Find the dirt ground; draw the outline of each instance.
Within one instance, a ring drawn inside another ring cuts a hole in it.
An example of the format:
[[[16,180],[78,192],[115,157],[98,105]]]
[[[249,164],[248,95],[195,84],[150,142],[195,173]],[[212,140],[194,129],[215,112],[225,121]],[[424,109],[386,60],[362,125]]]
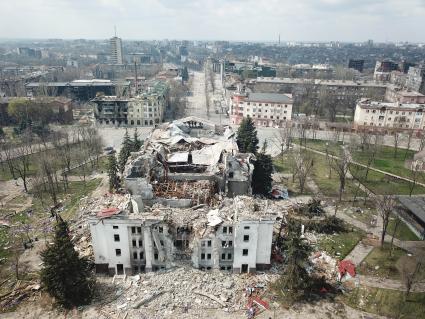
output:
[[[306,319],[320,319],[345,318],[349,319],[380,318],[384,317],[373,315],[356,310],[342,304],[324,301],[314,304],[296,305],[289,309],[284,309],[280,307],[275,310],[266,311],[258,315],[256,318],[261,319],[277,318]],[[51,299],[44,295],[33,301],[28,301],[21,305],[15,312],[0,314],[0,319],[10,319],[14,318],[33,319],[54,319],[58,318],[75,319],[80,319],[97,318],[101,319],[116,318],[125,318],[125,313],[116,317],[102,311],[101,307],[94,305],[83,307],[79,310],[71,311],[67,313],[54,310],[51,303]],[[137,316],[127,316],[126,319],[147,318],[210,318],[208,319],[231,318],[241,319],[247,317],[244,310],[230,313],[219,309],[189,310],[187,314],[181,314],[177,315],[170,313],[166,313],[162,316],[153,316],[141,307]]]

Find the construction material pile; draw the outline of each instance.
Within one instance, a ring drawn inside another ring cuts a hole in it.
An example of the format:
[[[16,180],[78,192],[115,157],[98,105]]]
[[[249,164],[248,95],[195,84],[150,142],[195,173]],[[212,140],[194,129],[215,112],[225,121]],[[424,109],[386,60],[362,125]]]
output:
[[[336,280],[337,276],[337,260],[329,255],[324,251],[314,253],[310,258],[310,262],[312,263],[314,273],[319,277],[324,277],[328,282],[332,282]]]
[[[143,274],[132,277],[115,277],[113,281],[117,288],[116,294],[117,298],[101,309],[113,317],[127,314],[127,318],[138,318],[143,314],[153,317],[178,317],[195,309],[219,309],[230,312],[246,309],[248,297],[247,291],[255,289],[265,291],[268,285],[278,279],[277,271],[265,274],[249,275],[236,275],[219,271],[206,272],[190,268],[182,268]]]

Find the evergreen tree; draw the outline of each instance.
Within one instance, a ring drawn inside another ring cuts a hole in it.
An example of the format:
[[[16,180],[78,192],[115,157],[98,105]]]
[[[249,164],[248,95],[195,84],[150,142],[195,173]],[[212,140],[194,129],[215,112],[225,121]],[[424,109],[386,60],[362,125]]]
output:
[[[308,244],[301,236],[299,227],[296,231],[288,232],[286,242],[285,240],[286,265],[277,283],[277,286],[280,292],[284,295],[284,299],[291,302],[295,301],[305,293],[305,290],[309,288],[310,284],[310,280],[308,272],[306,270],[309,264],[308,258],[312,250]]]
[[[75,250],[69,234],[67,223],[59,217],[55,229],[55,237],[53,245],[49,246],[40,254],[45,267],[41,270],[41,281],[50,295],[55,298],[59,304],[68,309],[89,303],[92,298],[95,281],[91,271],[91,267],[87,258],[80,258],[78,254]]]
[[[259,141],[257,136],[257,132],[254,123],[249,116],[242,120],[237,132],[237,144],[241,153],[256,153],[258,149],[258,145]]]
[[[142,141],[139,139],[137,129],[135,129],[132,144],[132,151],[135,152],[139,151],[142,145],[143,145],[143,141]]]
[[[273,164],[271,156],[265,154],[266,144],[265,142],[263,146],[262,152],[256,155],[256,161],[254,164],[254,169],[252,177],[252,189],[254,194],[268,195],[270,193],[272,186],[272,180]]]
[[[108,158],[108,168],[109,186],[109,190],[111,191],[116,190],[120,187],[118,173],[118,164],[116,158],[114,154],[110,154]]]
[[[182,71],[182,81],[184,82],[188,81],[189,77],[188,70],[186,66],[185,66]]]
[[[128,159],[133,148],[133,143],[131,140],[127,130],[126,130],[121,148],[118,159],[118,163],[120,172],[123,173]]]

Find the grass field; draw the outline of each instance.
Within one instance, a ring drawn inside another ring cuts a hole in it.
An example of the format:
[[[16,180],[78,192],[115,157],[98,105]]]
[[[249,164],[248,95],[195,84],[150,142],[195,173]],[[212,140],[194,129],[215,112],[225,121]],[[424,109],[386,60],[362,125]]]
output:
[[[365,237],[366,233],[359,229],[349,226],[346,227],[350,230],[339,234],[329,235],[320,240],[319,245],[319,249],[326,251],[329,255],[341,260],[345,258],[358,243],[363,238]]]
[[[425,293],[411,293],[405,302],[404,297],[404,293],[399,291],[393,290],[364,287],[354,289],[354,290],[349,293],[342,296],[342,300],[351,307],[372,313],[393,318],[398,318],[415,319],[424,318],[425,308]]]

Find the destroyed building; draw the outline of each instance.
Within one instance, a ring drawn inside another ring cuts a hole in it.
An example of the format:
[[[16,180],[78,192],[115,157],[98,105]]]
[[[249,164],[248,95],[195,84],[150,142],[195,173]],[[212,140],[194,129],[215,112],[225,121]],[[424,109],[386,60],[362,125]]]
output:
[[[139,210],[157,203],[172,207],[189,207],[201,204],[212,204],[220,193],[231,198],[238,195],[250,195],[252,191],[251,185],[255,156],[249,153],[239,153],[234,133],[230,127],[220,126],[205,120],[193,117],[188,117],[171,123],[164,123],[152,131],[139,152],[132,153],[125,170],[125,186],[137,204]]]
[[[118,274],[132,274],[172,268],[179,265],[190,265],[195,268],[203,270],[217,269],[240,273],[266,269],[270,268],[274,225],[277,220],[281,220],[294,204],[289,200],[277,202],[255,199],[245,196],[238,196],[233,199],[226,198],[217,208],[212,209],[205,205],[199,208],[175,209],[158,204],[141,212],[137,212],[137,204],[127,195],[127,208],[109,207],[93,212],[89,220],[97,273]]]

